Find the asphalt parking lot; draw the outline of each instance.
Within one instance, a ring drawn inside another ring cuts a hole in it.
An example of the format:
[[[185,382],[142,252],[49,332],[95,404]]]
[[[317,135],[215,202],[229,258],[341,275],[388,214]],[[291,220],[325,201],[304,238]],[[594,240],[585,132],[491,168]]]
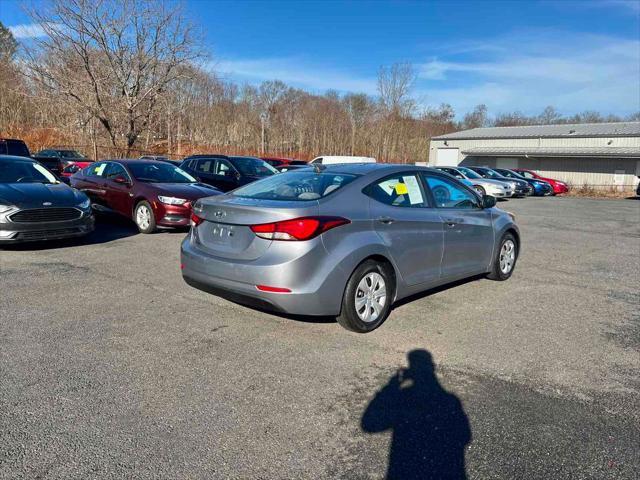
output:
[[[479,279],[431,292],[398,306],[381,328],[367,335],[352,334],[328,320],[313,321],[285,318],[246,308],[188,287],[179,276],[179,247],[184,231],[140,236],[128,222],[104,218],[90,238],[70,243],[16,247],[0,251],[0,478],[255,478],[259,479],[330,478],[361,479],[384,478],[388,469],[393,478],[563,478],[640,478],[640,201],[561,198],[527,198],[498,204],[516,215],[523,234],[523,251],[513,277],[505,283]]]

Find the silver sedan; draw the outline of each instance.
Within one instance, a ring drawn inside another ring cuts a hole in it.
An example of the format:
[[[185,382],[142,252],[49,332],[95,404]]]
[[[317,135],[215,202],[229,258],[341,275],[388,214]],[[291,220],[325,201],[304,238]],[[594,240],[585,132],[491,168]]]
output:
[[[363,333],[375,329],[386,319],[394,302],[418,292],[474,275],[485,274],[496,280],[507,280],[513,272],[520,248],[520,233],[512,215],[495,207],[495,198],[488,196],[482,198],[469,187],[435,169],[403,165],[366,164],[309,167],[273,176],[242,187],[225,195],[201,199],[194,205],[191,230],[181,247],[181,266],[184,280],[193,286],[246,304],[290,314],[320,316],[335,316],[340,324],[350,330]]]

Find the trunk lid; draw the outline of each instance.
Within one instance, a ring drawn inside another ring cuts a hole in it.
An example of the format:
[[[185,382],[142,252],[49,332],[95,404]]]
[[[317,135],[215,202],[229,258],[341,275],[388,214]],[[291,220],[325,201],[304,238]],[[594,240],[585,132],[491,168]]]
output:
[[[200,199],[194,206],[194,213],[205,220],[194,229],[194,239],[199,247],[209,254],[222,258],[249,261],[259,259],[269,248],[274,241],[257,237],[249,226],[302,217],[318,215],[319,208],[317,201],[284,201],[262,200],[237,197],[228,194]]]

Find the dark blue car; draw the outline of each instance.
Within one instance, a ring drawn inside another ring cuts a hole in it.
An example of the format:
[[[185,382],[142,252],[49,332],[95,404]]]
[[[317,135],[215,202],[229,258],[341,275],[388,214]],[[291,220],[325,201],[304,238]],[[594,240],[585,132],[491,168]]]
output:
[[[534,189],[532,195],[539,196],[544,196],[553,194],[553,189],[551,185],[547,182],[540,180],[527,178],[511,170],[500,168],[493,168],[493,170],[505,177],[511,178],[519,180],[523,180],[529,183]]]

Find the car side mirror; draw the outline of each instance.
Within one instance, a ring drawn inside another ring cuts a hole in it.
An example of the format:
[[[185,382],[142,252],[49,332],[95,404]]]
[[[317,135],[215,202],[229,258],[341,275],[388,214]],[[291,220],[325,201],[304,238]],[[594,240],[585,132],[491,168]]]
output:
[[[495,206],[496,204],[496,198],[490,195],[484,195],[482,198],[482,208],[485,209],[491,208]]]
[[[129,184],[129,182],[124,176],[120,175],[117,176],[113,178],[113,180],[115,183],[125,185]]]

